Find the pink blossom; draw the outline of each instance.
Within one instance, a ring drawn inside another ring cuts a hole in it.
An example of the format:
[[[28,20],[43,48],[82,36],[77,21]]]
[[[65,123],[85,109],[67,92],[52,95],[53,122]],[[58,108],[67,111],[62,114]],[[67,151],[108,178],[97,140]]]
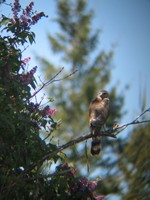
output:
[[[100,195],[95,198],[97,200],[102,200],[106,197],[104,195]]]
[[[93,191],[96,187],[97,185],[97,181],[91,181],[88,185],[89,190]]]
[[[73,175],[78,171],[74,168],[71,170],[70,169],[70,173]]]
[[[57,111],[55,108],[51,108],[48,106],[46,106],[42,111],[42,115],[43,117],[47,116],[51,116],[55,114]]]
[[[54,115],[57,111],[54,107],[53,109],[49,109],[48,112],[48,116],[50,116]]]
[[[30,60],[32,58],[28,57],[23,60],[22,61],[23,64],[27,64]]]

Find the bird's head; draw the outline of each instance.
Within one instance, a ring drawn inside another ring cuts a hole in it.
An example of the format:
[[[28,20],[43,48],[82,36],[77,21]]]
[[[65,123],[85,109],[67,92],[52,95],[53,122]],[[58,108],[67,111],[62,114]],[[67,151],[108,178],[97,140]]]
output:
[[[105,90],[100,90],[98,95],[101,99],[108,98],[109,97],[109,93]]]

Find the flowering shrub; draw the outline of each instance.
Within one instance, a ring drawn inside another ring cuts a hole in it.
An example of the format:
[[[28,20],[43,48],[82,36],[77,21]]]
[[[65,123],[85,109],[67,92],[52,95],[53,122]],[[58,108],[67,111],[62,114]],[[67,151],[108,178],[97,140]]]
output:
[[[44,16],[47,16],[43,13],[45,12],[38,12],[40,13],[33,12],[33,8],[34,4],[32,1],[25,9],[22,9],[20,4],[19,1],[20,0],[15,0],[13,5],[12,8],[13,18],[10,19],[11,25],[10,23],[8,27],[8,31],[11,30],[9,31],[15,32],[16,30],[20,32],[30,30],[31,26],[35,24]]]
[[[13,14],[12,19],[2,15],[0,23],[1,23],[1,32],[4,36],[0,35],[0,145],[0,168],[1,166],[0,175],[0,195],[1,199],[70,199],[70,197],[74,199],[94,199],[93,192],[98,182],[90,182],[85,178],[76,178],[76,169],[72,168],[66,163],[58,166],[54,174],[46,173],[51,166],[50,162],[55,162],[59,159],[63,159],[57,152],[53,154],[52,158],[47,160],[44,156],[57,151],[58,146],[52,143],[52,136],[49,142],[45,142],[45,139],[40,138],[41,130],[45,129],[47,136],[44,138],[48,138],[57,127],[58,123],[53,118],[57,111],[54,107],[52,109],[50,105],[42,106],[42,102],[33,101],[33,97],[38,93],[38,86],[34,76],[38,67],[34,66],[30,71],[25,70],[27,65],[28,65],[31,58],[23,58],[22,49],[26,43],[32,44],[35,40],[35,34],[30,31],[32,25],[36,25],[37,21],[46,15],[42,12],[38,13],[33,11],[33,7],[34,3],[32,2],[23,10],[18,0],[15,0],[13,4],[11,5]],[[44,174],[42,169],[46,169]],[[35,94],[31,92],[35,90]]]

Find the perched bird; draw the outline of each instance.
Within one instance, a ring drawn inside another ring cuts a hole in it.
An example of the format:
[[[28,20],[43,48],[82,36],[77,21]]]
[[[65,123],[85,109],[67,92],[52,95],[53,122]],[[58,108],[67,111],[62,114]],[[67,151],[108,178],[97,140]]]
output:
[[[100,91],[94,100],[90,103],[89,110],[89,124],[91,131],[92,136],[93,134],[91,148],[91,153],[92,155],[96,155],[100,153],[101,147],[100,145],[101,143],[99,134],[101,129],[104,125],[108,117],[109,113],[109,93],[105,90],[100,90]]]

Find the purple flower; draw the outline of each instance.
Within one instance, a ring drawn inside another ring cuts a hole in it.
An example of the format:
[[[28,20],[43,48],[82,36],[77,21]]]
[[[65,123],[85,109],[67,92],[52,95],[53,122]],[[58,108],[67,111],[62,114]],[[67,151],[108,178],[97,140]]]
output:
[[[80,179],[78,183],[79,187],[82,191],[85,191],[87,189],[88,185],[88,179],[87,178],[84,178]]]
[[[15,0],[13,5],[12,8],[13,13],[14,17],[14,18],[18,18],[18,12],[20,11],[21,7],[20,2],[19,4],[19,0]]]
[[[65,163],[61,166],[66,169],[67,167],[68,169],[68,163]]]
[[[78,192],[81,191],[86,191],[88,187],[88,179],[87,178],[83,178],[79,180],[72,186],[71,185],[71,189],[70,187],[72,193]]]
[[[24,15],[25,14],[29,17],[31,17],[31,13],[33,8],[34,2],[31,2],[26,8],[24,11]]]
[[[36,73],[37,67],[36,65],[33,69],[28,72],[26,73],[28,74],[25,74],[21,75],[20,81],[21,79],[22,84],[27,84],[31,83],[31,82],[33,79],[35,71]]]
[[[43,13],[45,12],[40,12],[38,13],[34,11],[33,10],[34,3],[32,2],[24,9],[21,9],[21,4],[20,6],[19,0],[15,0],[13,6],[12,4],[13,19],[10,20],[11,23],[14,24],[18,21],[20,28],[19,26],[20,30],[19,28],[20,31],[25,30],[29,30],[31,25],[33,25],[37,23],[39,19],[41,19],[43,16],[47,16]],[[22,10],[22,12],[19,17],[19,12]]]
[[[45,16],[44,12],[39,12],[41,13],[38,13],[32,17],[32,25],[36,24],[39,20],[40,19],[44,16]]]
[[[97,184],[97,181],[91,181],[90,183],[89,181],[88,187],[90,191],[92,191],[96,188]]]

